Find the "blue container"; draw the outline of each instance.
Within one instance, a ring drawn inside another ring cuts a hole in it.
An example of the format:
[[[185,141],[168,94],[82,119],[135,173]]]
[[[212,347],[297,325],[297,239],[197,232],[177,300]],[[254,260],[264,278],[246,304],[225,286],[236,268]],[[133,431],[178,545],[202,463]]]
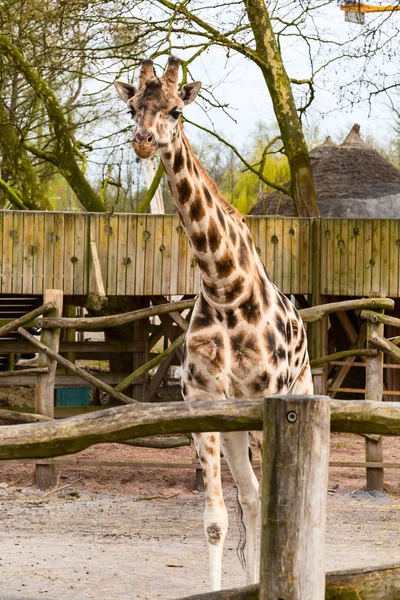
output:
[[[56,401],[56,407],[70,407],[89,406],[90,400],[90,388],[86,387],[78,387],[70,388],[55,387]]]

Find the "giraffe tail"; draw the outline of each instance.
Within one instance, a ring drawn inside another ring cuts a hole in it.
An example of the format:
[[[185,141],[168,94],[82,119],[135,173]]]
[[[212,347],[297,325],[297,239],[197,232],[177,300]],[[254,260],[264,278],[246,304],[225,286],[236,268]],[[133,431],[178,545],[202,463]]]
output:
[[[246,530],[245,525],[243,519],[243,512],[242,507],[240,503],[237,489],[236,500],[236,519],[238,527],[239,533],[239,539],[237,548],[236,552],[239,560],[243,569],[247,568],[246,567],[245,549],[246,545]]]

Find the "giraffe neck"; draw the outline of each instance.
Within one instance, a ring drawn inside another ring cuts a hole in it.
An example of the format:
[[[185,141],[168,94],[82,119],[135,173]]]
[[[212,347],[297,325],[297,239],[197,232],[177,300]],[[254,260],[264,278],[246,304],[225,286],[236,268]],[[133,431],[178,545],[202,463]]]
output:
[[[241,214],[222,197],[215,182],[210,178],[198,159],[194,155],[182,128],[179,127],[173,144],[161,152],[161,157],[173,198],[203,277],[202,278],[203,291],[210,301],[229,306],[238,301],[254,282],[255,275],[261,262],[257,254],[249,231]]]

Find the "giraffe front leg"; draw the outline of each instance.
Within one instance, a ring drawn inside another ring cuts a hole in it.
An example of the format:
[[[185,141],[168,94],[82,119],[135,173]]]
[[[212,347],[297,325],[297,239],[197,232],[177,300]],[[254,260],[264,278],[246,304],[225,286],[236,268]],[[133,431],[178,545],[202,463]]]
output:
[[[228,528],[228,514],[223,498],[221,480],[220,451],[220,433],[202,433],[193,435],[201,464],[204,482],[205,494],[204,528],[209,550],[210,578],[211,591],[216,591],[221,589],[222,579],[222,562],[224,542]]]
[[[221,441],[224,454],[238,489],[238,497],[243,513],[243,521],[246,533],[245,545],[246,569],[246,584],[249,585],[256,583],[257,579],[257,519],[260,509],[259,490],[259,484],[252,467],[249,457],[249,440],[247,432],[233,432],[229,433],[221,434]]]

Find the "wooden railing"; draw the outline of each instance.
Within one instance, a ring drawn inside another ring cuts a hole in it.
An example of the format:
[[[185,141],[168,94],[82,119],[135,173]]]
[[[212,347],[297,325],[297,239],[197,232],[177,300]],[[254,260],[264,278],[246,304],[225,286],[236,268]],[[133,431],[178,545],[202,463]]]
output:
[[[260,586],[207,595],[203,599],[252,598],[278,598],[310,600],[341,599],[344,588],[349,596],[356,593],[361,597],[373,590],[376,599],[396,600],[400,583],[400,566],[341,574],[328,574],[326,581],[324,559],[326,492],[328,476],[329,428],[333,431],[393,435],[400,435],[400,403],[333,401],[321,396],[272,396],[262,400],[223,400],[167,404],[160,406],[135,405],[109,409],[103,412],[101,419],[94,415],[22,425],[0,426],[0,459],[31,458],[42,458],[77,452],[99,442],[117,442],[125,439],[165,433],[181,433],[205,431],[243,431],[264,429],[263,457],[262,520]]]

